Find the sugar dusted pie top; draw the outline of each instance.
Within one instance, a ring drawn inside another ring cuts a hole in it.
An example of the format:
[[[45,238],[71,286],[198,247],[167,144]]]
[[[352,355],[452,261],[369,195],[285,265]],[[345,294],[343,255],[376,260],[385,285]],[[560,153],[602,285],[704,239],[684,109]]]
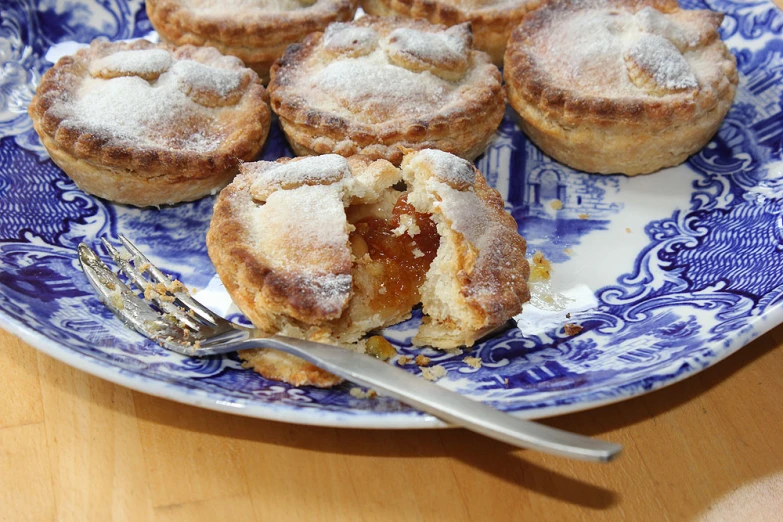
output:
[[[247,235],[243,239],[274,274],[273,279],[280,281],[282,292],[291,292],[292,307],[315,317],[333,319],[339,317],[351,296],[352,282],[351,274],[352,256],[349,240],[349,228],[345,208],[353,201],[361,202],[362,195],[388,189],[400,179],[399,173],[388,163],[381,161],[369,166],[360,158],[349,159],[332,154],[267,162],[263,161],[243,164],[233,184],[237,191],[231,206]]]
[[[338,155],[330,154],[321,156],[305,157],[293,162],[285,163],[251,163],[244,166],[243,171],[254,174],[255,178],[250,191],[257,201],[263,201],[274,191],[298,188],[302,186],[329,185],[340,182],[351,175],[349,163],[344,157]]]
[[[367,17],[352,23],[333,24],[302,62],[292,67],[278,70],[276,82],[285,88],[287,97],[302,97],[315,109],[370,124],[388,123],[403,119],[429,118],[438,113],[446,114],[457,111],[465,101],[464,95],[471,89],[490,88],[498,79],[487,71],[488,60],[481,61],[471,49],[472,39],[468,24],[448,28],[421,23],[408,22],[402,28],[389,21]]]
[[[78,82],[62,82],[69,91],[56,94],[48,108],[48,115],[59,120],[59,126],[90,134],[106,143],[138,149],[161,149],[200,153],[213,153],[236,131],[238,112],[250,108],[241,99],[256,76],[234,58],[222,56],[213,49],[190,48],[176,51],[165,48],[139,44],[134,48],[118,50],[117,44],[97,44],[84,52],[84,67],[78,61],[71,67],[78,76]],[[263,97],[255,105],[263,104]]]
[[[377,47],[379,36],[377,32],[371,28],[367,27],[361,27],[348,23],[338,22],[329,25],[324,32],[323,43],[324,51],[328,54],[351,56],[359,56],[369,54]]]
[[[457,190],[464,190],[473,186],[476,180],[476,176],[474,168],[470,162],[451,154],[435,149],[426,149],[417,153],[409,163],[410,167],[419,170],[421,176],[430,176],[444,183]]]
[[[527,40],[529,53],[541,74],[549,78],[552,83],[585,95],[613,98],[660,96],[684,94],[714,83],[717,75],[723,73],[717,64],[723,59],[720,49],[706,45],[717,39],[718,15],[710,12],[677,10],[665,13],[650,6],[635,11],[631,3],[588,1],[568,2],[535,14],[539,19],[529,25],[535,29]]]
[[[148,80],[156,79],[171,66],[173,60],[170,52],[163,49],[141,49],[137,50],[119,51],[95,60],[89,64],[89,72],[93,77],[110,78],[120,76],[138,76]]]

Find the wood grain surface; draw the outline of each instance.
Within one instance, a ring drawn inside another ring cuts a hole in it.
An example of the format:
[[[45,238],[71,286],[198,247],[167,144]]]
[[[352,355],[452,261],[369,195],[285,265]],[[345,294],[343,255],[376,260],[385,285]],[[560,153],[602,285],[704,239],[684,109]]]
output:
[[[187,406],[125,389],[69,367],[41,353],[0,329],[0,521],[337,521],[401,521],[634,520],[783,521],[783,327],[778,327],[722,362],[686,380],[650,394],[613,405],[547,420],[546,424],[619,442],[626,447],[622,456],[611,464],[581,463],[512,448],[463,430],[377,431],[306,427],[233,416]]]
[[[612,464],[582,463],[515,449],[463,430],[379,431],[305,427],[245,418],[196,408],[134,392],[71,368],[39,352],[7,332],[0,333],[0,521],[216,521],[411,521],[612,520],[780,520],[783,513],[783,328],[779,327],[720,363],[684,381],[642,397],[598,409],[547,420],[550,425],[623,443],[626,451]]]

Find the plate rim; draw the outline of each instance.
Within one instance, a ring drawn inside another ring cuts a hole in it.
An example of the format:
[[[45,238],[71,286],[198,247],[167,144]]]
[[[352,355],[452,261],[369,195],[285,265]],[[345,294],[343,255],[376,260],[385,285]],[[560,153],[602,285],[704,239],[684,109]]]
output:
[[[39,351],[71,367],[91,375],[135,391],[187,405],[240,416],[300,425],[352,429],[386,429],[397,430],[454,428],[433,416],[412,411],[396,412],[379,412],[371,410],[364,412],[345,414],[333,411],[296,407],[288,404],[258,403],[243,400],[234,402],[210,398],[207,391],[193,388],[189,393],[182,390],[181,385],[166,386],[162,379],[112,366],[87,355],[68,348],[0,311],[0,317],[8,321],[0,323],[0,328],[19,338]],[[600,400],[576,402],[565,405],[514,411],[508,413],[518,418],[533,420],[581,412],[643,396],[670,386],[708,369],[745,347],[783,322],[783,304],[770,310],[768,314],[754,317],[738,333],[731,344],[712,357],[706,366],[681,372],[673,378],[663,381],[656,381],[650,388],[634,393],[624,391],[614,396]],[[145,387],[143,383],[152,383],[152,389]],[[780,316],[771,320],[770,315]]]

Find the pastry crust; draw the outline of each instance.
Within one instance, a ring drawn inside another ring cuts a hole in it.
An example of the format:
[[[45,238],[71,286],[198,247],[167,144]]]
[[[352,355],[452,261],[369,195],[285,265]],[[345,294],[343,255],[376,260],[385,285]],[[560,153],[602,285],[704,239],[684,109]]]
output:
[[[273,67],[269,88],[271,104],[294,151],[300,156],[334,153],[346,156],[361,154],[374,159],[384,159],[398,165],[402,158],[401,146],[413,149],[437,148],[471,160],[481,154],[491,140],[504,114],[505,102],[500,73],[485,53],[472,50],[469,25],[448,28],[402,18],[382,19],[367,16],[349,24],[332,24],[325,33],[312,33],[300,44],[292,45]]]
[[[506,52],[505,79],[509,102],[520,117],[520,127],[546,154],[574,168],[595,173],[636,175],[679,164],[705,145],[718,129],[732,102],[738,81],[735,59],[719,37],[718,31],[723,15],[707,10],[683,11],[674,0],[566,0],[550,3],[530,14],[512,34]]]
[[[450,26],[470,22],[473,29],[475,48],[489,54],[494,64],[499,67],[503,65],[504,53],[509,35],[527,13],[537,8],[542,0],[362,0],[362,7],[368,14],[378,16],[403,16],[411,18],[423,18],[434,24]]]
[[[421,301],[425,318],[413,344],[447,348],[471,344],[521,311],[522,303],[528,300],[526,246],[513,218],[505,211],[501,197],[471,164],[453,155],[435,149],[408,153],[400,170],[384,160],[373,161],[360,155],[346,159],[335,155],[244,164],[238,177],[219,195],[207,237],[208,252],[225,287],[238,307],[256,326],[268,332],[334,344],[363,352],[366,333],[408,319],[412,306]],[[331,386],[340,380],[303,361],[268,350],[242,352],[245,362],[267,378],[282,380],[295,385]],[[413,256],[385,273],[388,251],[373,249],[373,232],[357,239],[357,232],[368,225],[384,231],[394,250],[412,247]],[[429,251],[423,229],[430,222],[436,240]],[[409,274],[421,269],[421,280]],[[420,266],[411,260],[427,258]],[[400,281],[399,274],[414,280]],[[399,188],[403,179],[408,189]]]
[[[150,21],[163,40],[178,45],[190,44],[200,46],[213,46],[225,54],[237,56],[249,67],[256,71],[265,83],[269,80],[269,70],[273,62],[282,55],[288,45],[300,41],[309,33],[323,30],[328,24],[338,21],[348,21],[353,19],[359,0],[271,0],[218,2],[211,0],[146,0],[146,10]]]
[[[529,266],[526,260],[526,241],[519,235],[516,220],[504,209],[504,201],[498,192],[489,186],[481,173],[467,162],[460,164],[459,159],[437,150],[427,150],[406,155],[402,163],[402,172],[409,189],[408,201],[419,212],[432,215],[441,239],[437,257],[433,260],[421,289],[422,309],[425,315],[416,336],[412,340],[414,345],[448,349],[460,346],[471,346],[479,339],[499,327],[522,310],[522,304],[530,299],[528,286]]]
[[[131,43],[93,42],[90,47],[62,59],[45,74],[29,107],[34,126],[51,157],[84,191],[115,202],[141,206],[154,206],[194,200],[219,190],[234,177],[240,161],[254,159],[260,151],[268,134],[271,117],[266,93],[254,72],[244,67],[236,58],[223,56],[214,49],[188,46],[175,49],[141,40]]]

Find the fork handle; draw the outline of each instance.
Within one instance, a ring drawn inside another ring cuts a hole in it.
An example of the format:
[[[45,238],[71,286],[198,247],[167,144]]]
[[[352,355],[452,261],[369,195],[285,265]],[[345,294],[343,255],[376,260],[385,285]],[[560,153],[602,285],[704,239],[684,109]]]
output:
[[[277,349],[299,357],[323,369],[353,382],[410,405],[452,424],[460,426],[515,446],[537,450],[548,453],[582,460],[607,462],[617,456],[622,449],[621,445],[579,435],[518,418],[444,388],[375,358],[346,349],[298,339],[279,336],[244,341],[242,348],[260,347]]]

